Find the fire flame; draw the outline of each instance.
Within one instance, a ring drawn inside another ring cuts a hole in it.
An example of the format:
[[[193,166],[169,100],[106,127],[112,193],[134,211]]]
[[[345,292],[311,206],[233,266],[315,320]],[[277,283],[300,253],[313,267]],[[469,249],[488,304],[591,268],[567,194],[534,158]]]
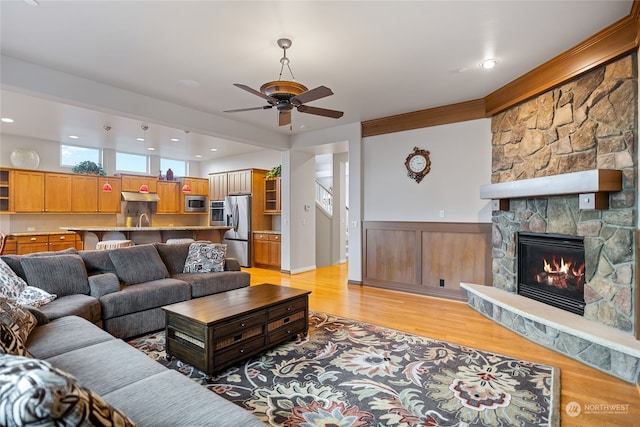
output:
[[[573,276],[578,277],[582,276],[584,273],[584,263],[576,267],[572,268],[574,262],[565,262],[562,257],[559,264],[554,258],[551,265],[546,259],[543,260],[544,266],[544,272],[552,274],[567,274],[571,273]]]

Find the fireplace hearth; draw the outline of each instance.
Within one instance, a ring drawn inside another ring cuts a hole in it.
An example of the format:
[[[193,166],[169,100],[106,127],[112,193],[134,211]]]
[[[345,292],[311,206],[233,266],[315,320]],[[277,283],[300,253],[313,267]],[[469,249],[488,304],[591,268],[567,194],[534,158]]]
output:
[[[518,264],[518,281],[517,292],[521,295],[579,315],[584,315],[585,303],[584,296],[585,274],[585,255],[583,237],[538,233],[519,232],[518,237],[518,250],[517,254]]]

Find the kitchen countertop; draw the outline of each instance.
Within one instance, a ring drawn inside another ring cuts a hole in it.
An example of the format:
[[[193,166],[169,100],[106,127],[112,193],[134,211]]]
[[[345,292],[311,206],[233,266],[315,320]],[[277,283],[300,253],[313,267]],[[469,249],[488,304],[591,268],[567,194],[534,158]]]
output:
[[[91,232],[96,231],[100,232],[109,231],[184,231],[227,230],[233,228],[228,226],[163,226],[157,227],[153,226],[147,227],[135,227],[113,226],[79,226],[75,227],[60,227],[61,230],[74,231],[72,232],[83,231]]]
[[[252,233],[273,234],[281,234],[281,231],[275,230],[254,230],[256,231],[252,231]]]
[[[75,231],[56,230],[58,231],[39,231],[17,232],[11,232],[7,235],[19,237],[22,236],[47,235],[71,234],[75,234]]]

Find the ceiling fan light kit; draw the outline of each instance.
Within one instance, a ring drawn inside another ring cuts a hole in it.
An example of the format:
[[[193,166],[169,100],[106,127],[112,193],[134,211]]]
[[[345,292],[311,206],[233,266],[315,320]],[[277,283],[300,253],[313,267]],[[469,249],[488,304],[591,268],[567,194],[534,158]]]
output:
[[[254,89],[244,84],[234,83],[235,86],[266,100],[268,104],[260,107],[254,107],[230,110],[225,110],[224,112],[232,113],[275,108],[278,110],[278,122],[279,126],[291,125],[291,110],[295,109],[299,112],[327,117],[336,119],[342,117],[344,113],[340,111],[308,106],[304,104],[312,101],[332,95],[334,94],[327,86],[320,86],[310,90],[304,85],[296,82],[290,67],[290,63],[289,59],[286,55],[286,51],[292,44],[291,40],[283,38],[278,40],[278,46],[283,49],[283,56],[280,60],[281,68],[278,80],[265,83],[260,87],[260,91]],[[292,81],[286,80],[282,80],[282,75],[285,65],[291,75]]]

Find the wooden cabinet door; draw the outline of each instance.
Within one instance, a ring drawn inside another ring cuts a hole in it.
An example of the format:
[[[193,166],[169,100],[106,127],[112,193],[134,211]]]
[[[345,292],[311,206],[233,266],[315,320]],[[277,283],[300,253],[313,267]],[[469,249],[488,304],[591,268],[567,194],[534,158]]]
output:
[[[211,174],[209,178],[209,199],[217,201],[224,200],[228,193],[228,175],[225,171],[225,173],[221,173]]]
[[[40,172],[27,171],[23,170],[12,170],[10,177],[10,192],[12,211],[21,213],[24,212],[43,212],[45,207],[45,199],[44,195],[45,183],[44,173]]]
[[[228,194],[251,194],[252,190],[252,170],[244,170],[242,171],[234,171],[228,173]]]
[[[281,248],[280,235],[269,235],[269,265],[280,268],[281,264]]]
[[[121,179],[112,177],[100,177],[98,180],[98,211],[102,213],[121,213]],[[107,183],[112,187],[112,192],[106,192],[102,191],[103,186]]]
[[[209,180],[201,178],[184,178],[184,184],[191,186],[191,192],[188,194],[195,195],[200,195],[209,196]]]
[[[71,181],[72,187],[71,208],[71,212],[84,213],[98,212],[98,191],[97,186],[98,180],[97,176],[78,175],[76,176],[72,176]]]
[[[138,192],[140,188],[143,184],[148,186],[150,193],[157,193],[157,177],[144,176],[128,175],[122,175],[121,179],[122,191],[134,192]]]
[[[56,234],[48,236],[49,246],[48,251],[58,251],[63,250],[69,248],[76,248],[76,243],[77,235],[71,234]]]
[[[180,211],[178,202],[179,198],[178,192],[179,182],[173,181],[159,181],[157,184],[157,193],[160,200],[157,203],[157,213],[179,213]]]
[[[265,265],[269,265],[269,243],[265,235],[255,234],[253,244],[254,260],[255,264]]]
[[[45,173],[45,212],[64,213],[71,212],[72,188],[72,176],[67,174]]]
[[[281,213],[281,199],[280,195],[281,189],[281,180],[278,176],[278,178],[267,178],[264,183],[265,187],[264,208],[264,212],[267,214],[277,214]]]

